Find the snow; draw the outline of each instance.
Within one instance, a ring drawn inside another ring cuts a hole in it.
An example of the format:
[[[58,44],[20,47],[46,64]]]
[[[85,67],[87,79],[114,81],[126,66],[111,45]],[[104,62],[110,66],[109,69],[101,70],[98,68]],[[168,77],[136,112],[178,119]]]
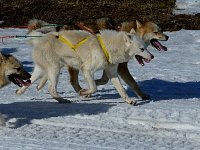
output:
[[[51,97],[47,91],[47,87],[38,92],[35,84],[28,89],[24,95],[18,96],[15,94],[16,86],[12,84],[0,90],[0,128],[0,150],[56,150],[60,149],[87,150],[106,150],[111,149],[146,150],[199,150],[200,146],[200,63],[199,55],[200,51],[200,30],[181,30],[174,32],[165,32],[171,38],[166,42],[162,43],[168,47],[168,52],[159,52],[151,47],[148,48],[156,57],[149,63],[142,67],[133,60],[129,61],[129,67],[130,71],[142,89],[151,96],[150,101],[139,101],[137,106],[132,106],[124,103],[110,82],[106,85],[98,87],[98,92],[89,98],[80,98],[74,91],[69,83],[67,70],[63,69],[60,75],[58,90],[61,95],[67,98],[73,102],[69,104],[59,104]],[[31,47],[26,44],[26,39],[15,38],[13,39],[4,39],[0,45],[0,51],[14,55],[22,61],[24,66],[27,71],[31,72],[34,66],[31,56]],[[200,12],[200,1],[196,0],[177,0],[174,14],[195,14]],[[26,35],[26,29],[0,29],[0,36],[9,35]],[[125,88],[130,97],[138,99],[131,89],[123,82]],[[79,79],[82,86],[86,86],[81,74]],[[96,78],[100,78],[102,71],[95,73]]]
[[[194,15],[195,14],[200,13],[200,1],[198,0],[176,0],[176,7],[174,11],[175,14],[190,14]]]
[[[134,150],[142,150],[146,149],[151,150],[199,150],[200,144],[200,61],[199,57],[200,49],[200,30],[182,30],[174,32],[165,32],[170,37],[168,41],[161,43],[169,48],[167,52],[160,52],[151,47],[149,49],[155,57],[151,62],[142,67],[134,60],[130,60],[129,65],[130,71],[142,89],[151,96],[150,101],[140,101],[129,87],[123,81],[123,84],[129,96],[139,100],[137,107],[124,103],[111,83],[98,87],[98,92],[89,98],[80,98],[74,91],[68,81],[68,73],[64,67],[59,77],[58,92],[73,102],[69,104],[59,104],[49,95],[46,85],[39,93],[36,89],[36,83],[29,87],[25,94],[18,96],[15,93],[17,86],[12,84],[0,90],[0,112],[4,115],[6,122],[6,126],[0,128],[0,150],[58,150],[63,149],[84,150],[106,150],[114,149],[121,150],[125,149]],[[2,52],[12,54],[21,60],[26,70],[32,72],[34,65],[32,61],[31,54],[32,48],[26,44],[26,38],[14,38],[12,39],[4,39],[0,46]],[[0,29],[0,36],[7,35],[26,35],[26,29]],[[80,75],[80,82],[82,86],[86,86],[82,75]],[[96,78],[101,77],[102,71],[95,73]]]

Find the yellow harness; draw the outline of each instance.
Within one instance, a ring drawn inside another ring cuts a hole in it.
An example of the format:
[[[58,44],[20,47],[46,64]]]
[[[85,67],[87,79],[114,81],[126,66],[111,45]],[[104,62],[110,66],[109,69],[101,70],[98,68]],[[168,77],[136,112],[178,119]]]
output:
[[[68,40],[62,36],[58,36],[58,39],[67,45],[74,50],[75,50],[82,45],[82,44],[86,42],[88,38],[86,38],[88,37],[84,38],[75,45],[74,45]]]
[[[109,54],[107,50],[103,40],[100,35],[97,35],[97,38],[100,44],[103,51],[108,62],[109,63],[110,63],[109,58]]]
[[[62,36],[61,37],[59,34],[58,39],[74,50],[74,51],[88,40],[88,37],[84,38],[75,45],[74,45],[68,40]],[[103,51],[108,62],[109,63],[110,63],[109,58],[109,54],[103,41],[103,40],[100,35],[97,35],[97,38],[100,44]]]

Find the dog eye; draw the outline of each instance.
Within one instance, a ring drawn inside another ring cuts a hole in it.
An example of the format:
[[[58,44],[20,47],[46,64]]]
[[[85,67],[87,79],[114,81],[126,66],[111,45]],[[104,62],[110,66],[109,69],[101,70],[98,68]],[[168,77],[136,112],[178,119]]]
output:
[[[144,48],[141,48],[142,53],[144,50]]]
[[[159,32],[152,32],[156,34]]]

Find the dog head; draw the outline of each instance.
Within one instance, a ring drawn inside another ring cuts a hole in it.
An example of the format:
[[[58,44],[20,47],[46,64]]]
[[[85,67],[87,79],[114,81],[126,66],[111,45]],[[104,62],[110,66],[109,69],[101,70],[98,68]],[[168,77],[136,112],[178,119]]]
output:
[[[132,33],[132,34],[127,33],[126,36],[126,41],[128,48],[128,52],[129,56],[133,58],[135,55],[135,57],[139,64],[141,64],[143,66],[144,64],[143,59],[145,62],[149,62],[155,57],[146,49],[147,47],[143,40],[138,36],[137,35]]]
[[[29,86],[30,84],[30,79],[31,75],[26,71],[24,70],[23,66],[19,60],[14,57],[15,56],[0,53],[0,61],[1,71],[2,75],[8,83],[11,82],[12,82],[20,87],[24,85],[25,86]]]
[[[168,36],[163,33],[159,27],[155,23],[151,22],[147,22],[143,24],[142,24],[138,21],[136,21],[136,31],[138,35],[142,38],[147,46],[150,44],[158,50],[160,51],[161,50],[167,51],[167,47],[163,46],[159,41],[166,41],[170,38]]]
[[[33,31],[35,31],[40,32],[45,34],[53,31],[57,31],[62,30],[60,29],[65,27],[61,26],[51,25],[50,24],[44,21],[36,19],[31,19],[30,21],[29,19],[28,26],[28,30],[27,34],[29,34]]]

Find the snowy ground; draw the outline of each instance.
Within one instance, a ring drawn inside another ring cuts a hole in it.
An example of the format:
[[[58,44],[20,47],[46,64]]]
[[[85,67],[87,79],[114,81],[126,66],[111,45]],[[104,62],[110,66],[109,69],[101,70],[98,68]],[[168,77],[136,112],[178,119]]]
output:
[[[129,68],[142,89],[147,93],[151,95],[151,101],[146,102],[140,101],[137,106],[132,106],[125,103],[119,96],[111,83],[98,87],[98,92],[86,101],[80,101],[85,99],[79,97],[73,90],[68,81],[68,73],[64,68],[60,75],[58,90],[61,95],[74,102],[70,104],[58,104],[48,93],[46,87],[38,93],[35,88],[36,84],[30,87],[24,95],[20,96],[15,95],[16,86],[12,84],[0,90],[0,112],[6,116],[6,127],[0,127],[0,150],[20,150],[24,149],[28,150],[32,149],[39,150],[59,150],[63,149],[84,150],[100,150],[115,149],[120,150],[124,149],[135,150],[141,150],[146,149],[151,150],[155,149],[160,150],[199,150],[200,146],[200,61],[199,57],[200,53],[200,31],[190,31],[182,30],[175,32],[167,32],[170,38],[167,42],[162,43],[168,47],[168,52],[159,52],[151,47],[148,49],[156,56],[151,62],[142,67],[136,61],[131,60],[129,64]],[[28,71],[31,72],[33,67],[31,55],[31,48],[25,43],[26,39],[5,39],[0,45],[1,52],[12,54],[21,60]],[[25,35],[26,30],[22,29],[0,29],[0,35]],[[131,89],[123,83],[126,90],[131,97],[137,98]],[[81,86],[85,86],[82,76],[80,75]],[[97,72],[95,77],[100,77],[102,72]]]
[[[175,14],[196,14],[200,12],[200,1],[198,0],[176,0],[176,9],[174,11]]]

